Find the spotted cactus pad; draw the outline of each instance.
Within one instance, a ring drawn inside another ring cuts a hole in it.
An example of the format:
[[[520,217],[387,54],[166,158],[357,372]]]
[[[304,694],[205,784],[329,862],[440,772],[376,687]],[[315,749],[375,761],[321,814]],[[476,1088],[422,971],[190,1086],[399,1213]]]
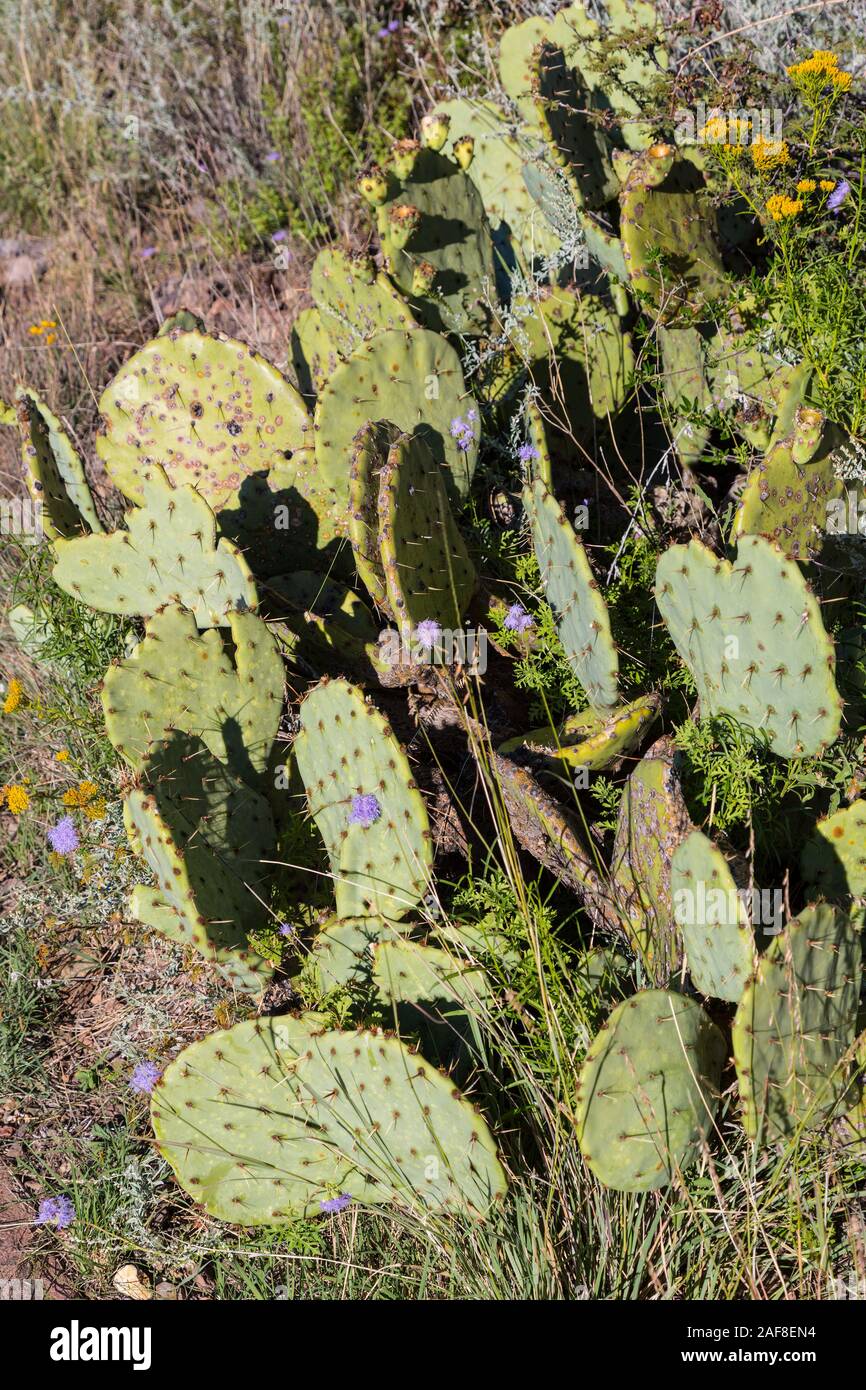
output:
[[[144,495],[144,474],[158,463],[175,486],[192,483],[216,511],[239,492],[244,479],[266,471],[307,444],[310,419],[300,396],[275,367],[241,341],[194,330],[156,338],[134,355],[121,369],[99,398],[102,428],[96,449],[115,485],[132,501],[140,502]]]
[[[749,916],[739,890],[746,885],[738,883],[724,854],[706,835],[696,828],[674,850],[671,862],[670,884],[675,918],[685,947],[689,972],[694,983],[704,995],[737,1003],[755,966],[755,944]]]
[[[21,435],[25,481],[32,500],[42,507],[42,532],[48,539],[69,538],[92,532],[98,533],[103,531],[80,458],[60,421],[33,390],[20,389],[17,400],[17,418]]]
[[[717,557],[698,540],[669,548],[658,561],[655,598],[678,652],[696,680],[703,715],[723,713],[767,736],[771,749],[785,758],[818,753],[835,740],[840,730],[842,705],[834,680],[835,650],[822,622],[820,607],[796,563],[788,559],[780,547],[761,536],[743,536],[734,563]]]
[[[170,1064],[153,1092],[151,1114],[158,1145],[184,1188],[215,1217],[244,1225],[285,1225],[299,1216],[321,1215],[329,1198],[345,1194],[362,1205],[402,1204],[418,1211],[455,1211],[483,1218],[507,1186],[487,1124],[452,1083],[396,1038],[376,1032],[326,1031],[316,1016],[253,1019],[190,1045]]]
[[[258,599],[250,568],[237,548],[224,538],[216,543],[216,522],[211,508],[191,486],[172,488],[160,467],[142,474],[143,505],[126,514],[127,530],[56,541],[57,560],[52,574],[59,586],[72,596],[102,612],[149,616],[168,603],[189,608],[200,628],[226,624],[230,611],[256,608]]]
[[[589,1167],[606,1186],[625,1191],[645,1191],[668,1184],[698,1159],[702,1143],[712,1131],[726,1049],[722,1034],[696,1001],[662,989],[641,992],[618,1005],[590,1046],[581,1069],[577,1093],[577,1129],[581,1150]]]
[[[836,475],[834,454],[840,440],[840,432],[830,427],[821,412],[798,406],[795,412],[793,428],[786,436],[772,443],[766,454],[753,469],[743,490],[734,520],[731,539],[734,544],[744,534],[762,534],[777,542],[786,555],[805,560],[811,554],[820,551],[830,518],[831,504],[845,496],[845,485]]]

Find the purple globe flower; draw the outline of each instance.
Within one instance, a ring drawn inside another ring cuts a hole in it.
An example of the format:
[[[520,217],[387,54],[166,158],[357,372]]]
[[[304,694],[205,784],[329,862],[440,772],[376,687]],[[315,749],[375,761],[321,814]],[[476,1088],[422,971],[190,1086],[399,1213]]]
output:
[[[131,1089],[139,1094],[151,1094],[162,1074],[160,1069],[153,1062],[140,1062],[133,1070],[129,1083]]]
[[[295,935],[297,932],[297,928],[292,924],[285,922],[281,922],[278,927],[279,935],[283,937],[289,937]]]
[[[284,229],[279,229],[273,233],[271,238],[273,242],[282,242],[286,240],[288,235],[287,231]]]
[[[520,633],[527,631],[533,624],[533,620],[520,603],[514,603],[508,610],[503,625],[508,630]]]
[[[52,1224],[59,1230],[64,1229],[75,1220],[75,1209],[71,1200],[66,1195],[55,1198],[47,1198],[41,1200],[35,1225]]]
[[[827,208],[832,212],[836,213],[851,191],[851,187],[848,181],[843,179],[839,181],[827,199]]]
[[[360,794],[353,797],[349,818],[349,824],[359,826],[363,828],[370,828],[379,818],[381,814],[381,807],[376,797],[371,794]]]
[[[52,850],[57,854],[66,855],[73,853],[79,846],[79,837],[71,816],[65,816],[53,827],[47,832],[47,838]]]
[[[532,445],[527,443],[521,446],[518,453],[518,459],[521,464],[527,464],[533,460],[540,457],[539,450]]]
[[[272,150],[264,155],[264,162],[278,162],[282,157],[279,151]]]
[[[433,619],[423,619],[415,628],[414,635],[416,642],[421,646],[428,649],[433,648],[441,635],[442,627]]]
[[[323,1213],[335,1213],[343,1210],[350,1205],[352,1199],[350,1194],[344,1193],[339,1196],[320,1201],[320,1208]]]
[[[145,260],[150,258],[156,254],[157,248],[154,246],[146,246],[139,251],[140,258]]]
[[[474,442],[474,425],[477,419],[477,413],[473,407],[467,413],[466,418],[456,417],[450,422],[450,434],[456,441],[461,451],[467,452]]]

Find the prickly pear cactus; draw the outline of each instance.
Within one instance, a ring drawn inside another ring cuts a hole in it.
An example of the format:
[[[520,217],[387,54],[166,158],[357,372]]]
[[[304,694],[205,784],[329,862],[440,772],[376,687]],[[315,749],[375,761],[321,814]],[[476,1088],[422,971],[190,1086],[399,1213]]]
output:
[[[50,540],[60,537],[69,538],[92,532],[97,533],[104,530],[97,513],[81,460],[60,421],[32,389],[20,389],[17,398],[17,417],[22,439],[22,454],[26,484],[32,500],[42,507],[41,522],[43,535]]]
[[[580,1073],[577,1094],[577,1131],[581,1150],[589,1167],[606,1186],[625,1191],[647,1191],[670,1183],[699,1158],[701,1146],[712,1129],[726,1048],[722,1034],[697,1002],[662,989],[641,992],[618,1005],[590,1046]]]
[[[477,582],[475,571],[451,511],[442,470],[421,437],[402,435],[394,442],[379,473],[378,512],[379,532],[378,541],[387,597],[387,610],[399,624],[407,623],[413,628],[425,621],[434,621],[440,628],[458,629]]]
[[[695,679],[704,716],[723,712],[765,734],[772,749],[784,758],[818,753],[838,736],[841,720],[841,702],[834,680],[835,655],[833,644],[824,627],[819,606],[796,563],[788,559],[780,547],[760,536],[743,536],[734,563],[718,558],[698,540],[672,547],[658,560],[655,599],[676,647]]]
[[[671,875],[673,855],[677,847],[693,828],[679,779],[676,754],[671,740],[666,735],[653,744],[630,776],[623,791],[612,856],[612,873],[623,912],[623,928],[655,983],[667,984],[680,963],[681,949],[676,930]]]
[[[387,462],[390,448],[400,435],[398,430],[387,422],[371,421],[361,427],[353,442],[349,483],[348,532],[358,574],[377,606],[389,614],[389,603],[379,540],[379,521],[378,504],[380,475]]]
[[[559,728],[546,726],[509,740],[499,746],[499,752],[529,765],[542,767],[549,771],[584,769],[597,772],[617,761],[622,755],[635,747],[659,714],[660,700],[656,694],[650,694],[607,714],[590,710],[568,718]]]
[[[635,362],[631,335],[623,330],[619,314],[603,297],[566,288],[551,287],[528,299],[516,298],[512,309],[520,319],[511,342],[528,368],[535,385],[558,401],[558,411],[564,407],[573,432],[582,437],[592,434],[596,421],[619,413],[628,396]]]
[[[408,306],[384,274],[377,271],[369,257],[351,257],[339,248],[329,247],[319,251],[312,269],[310,288],[314,301],[335,341],[340,345],[342,356],[348,356],[358,343],[379,333],[395,329],[411,329],[417,326]]]
[[[121,664],[110,667],[103,682],[102,701],[108,735],[116,750],[137,768],[143,767],[155,747],[173,728],[201,738],[210,751],[240,779],[255,784],[266,768],[280,722],[284,687],[283,663],[265,623],[253,613],[231,613],[228,619],[234,651],[233,659],[226,651],[220,634],[214,628],[199,634],[193,614],[183,609],[167,606],[147,621],[144,637]]]
[[[721,850],[699,830],[693,830],[674,850],[671,862],[671,889],[675,917],[685,948],[689,972],[694,983],[703,995],[737,1003],[755,966],[755,944],[749,917],[741,893],[746,885],[735,880],[731,867]]]
[[[804,878],[816,887],[821,894],[835,901],[866,898],[866,801],[859,797],[850,804],[818,822],[813,833],[803,846],[801,864]]]
[[[176,733],[154,749],[142,783],[129,791],[124,802],[124,817],[131,844],[144,858],[156,879],[156,885],[136,888],[130,905],[134,916],[174,939],[190,945],[218,966],[243,989],[265,987],[273,968],[249,947],[248,932],[266,924],[266,886],[276,850],[274,825],[266,800],[257,792],[237,780],[199,741]]]
[[[292,362],[299,389],[303,397],[312,402],[326,384],[346,354],[341,349],[335,337],[335,326],[318,307],[314,306],[300,311],[292,326],[291,339]]]
[[[640,154],[616,153],[613,162],[622,182],[620,231],[629,279],[635,293],[649,300],[665,321],[684,308],[697,312],[727,292],[724,271],[701,171],[684,155],[678,155],[673,146],[656,144]]]
[[[490,982],[483,969],[465,966],[446,950],[412,941],[405,937],[382,941],[374,947],[373,979],[382,998],[388,1003],[417,1005],[437,1001],[460,1005],[469,1010],[491,996]]]
[[[161,467],[142,474],[143,505],[126,514],[127,530],[56,541],[57,560],[52,573],[60,587],[77,599],[102,612],[150,616],[166,604],[177,604],[191,610],[199,627],[224,626],[231,611],[256,608],[258,600],[250,569],[237,548],[224,538],[217,543],[215,516],[207,503],[191,486],[171,487]]]
[[[839,432],[829,426],[821,412],[800,407],[796,411],[792,432],[771,445],[766,455],[752,471],[742,492],[732,528],[731,540],[734,545],[744,534],[761,534],[777,542],[785,554],[795,559],[804,559],[820,550],[827,528],[831,503],[844,496],[845,486],[834,472],[834,449],[839,442]]]
[[[506,1180],[485,1122],[452,1083],[398,1040],[376,1032],[326,1031],[316,1017],[252,1019],[190,1045],[169,1065],[153,1093],[151,1113],[158,1144],[183,1187],[215,1217],[244,1225],[283,1225],[300,1215],[318,1215],[329,1198],[345,1194],[367,1206],[397,1202],[416,1211],[456,1211],[482,1218],[506,1189]]]
[[[323,482],[333,489],[342,510],[348,505],[349,468],[353,442],[360,428],[371,421],[389,421],[405,433],[419,433],[439,463],[449,468],[456,493],[466,496],[476,465],[479,429],[470,418],[464,430],[457,427],[473,409],[472,399],[466,391],[459,357],[453,347],[437,334],[426,330],[394,331],[380,334],[356,350],[348,360],[339,366],[318,399],[315,415],[315,452]]]
[[[96,447],[114,484],[131,500],[139,503],[145,495],[145,474],[160,464],[172,485],[193,484],[216,511],[238,493],[245,479],[273,467],[309,444],[310,419],[300,396],[275,368],[241,341],[192,330],[156,338],[133,356],[121,369],[100,397],[102,428]]]
[[[599,208],[617,196],[619,184],[611,162],[611,139],[589,113],[591,97],[575,69],[569,66],[562,48],[545,40],[534,53],[533,89],[535,96],[536,117],[553,163],[566,166],[572,174],[572,183],[578,207]]]
[[[552,610],[565,652],[594,709],[606,709],[616,705],[618,698],[618,656],[612,637],[607,609],[581,543],[556,500],[539,479],[524,491],[524,504],[530,519],[533,543],[547,602]]]
[[[762,1143],[795,1135],[799,1130],[819,1125],[847,1092],[847,1074],[841,1060],[854,1041],[860,990],[861,950],[859,934],[842,910],[828,904],[809,905],[773,940],[741,998],[732,1027],[733,1047],[746,1133]]]
[[[381,713],[365,701],[362,691],[343,680],[324,680],[306,696],[300,707],[300,730],[292,748],[306,791],[310,812],[322,836],[329,855],[339,917],[381,915],[396,921],[410,913],[426,893],[432,860],[432,844],[426,809],[406,756]]]
[[[370,988],[373,982],[374,949],[378,943],[396,938],[414,928],[411,924],[389,922],[381,916],[346,918],[333,917],[324,923],[312,942],[310,967],[319,989],[325,994],[339,987],[352,990]]]

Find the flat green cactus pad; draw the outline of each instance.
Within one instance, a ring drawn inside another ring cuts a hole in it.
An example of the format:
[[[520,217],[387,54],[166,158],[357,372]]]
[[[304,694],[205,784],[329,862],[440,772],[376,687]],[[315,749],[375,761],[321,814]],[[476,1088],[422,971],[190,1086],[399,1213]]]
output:
[[[475,570],[450,508],[442,468],[420,436],[403,435],[394,442],[379,475],[378,513],[379,521],[379,547],[387,595],[387,608],[397,622],[415,628],[420,622],[432,620],[442,628],[458,629],[476,584]]]
[[[114,483],[125,496],[138,503],[144,496],[144,474],[158,463],[175,486],[192,483],[216,511],[237,494],[245,478],[267,470],[307,444],[310,421],[301,397],[274,367],[242,342],[226,337],[215,337],[193,330],[156,338],[139,351],[121,369],[99,399],[103,430],[97,438],[97,451]]]
[[[568,659],[582,685],[593,708],[605,710],[618,702],[618,658],[611,632],[607,608],[591,569],[583,547],[557,501],[539,479],[524,491],[524,503],[531,522],[533,543],[547,601],[554,615],[558,633]]]
[[[97,513],[81,460],[59,420],[34,391],[21,388],[17,394],[17,417],[22,439],[22,457],[27,488],[33,501],[42,507],[42,533],[50,540],[60,537],[67,538],[104,530]]]
[[[654,744],[632,772],[623,790],[613,849],[611,870],[623,912],[623,927],[655,983],[666,985],[679,965],[681,951],[675,923],[671,876],[672,858],[677,847],[693,828],[679,779],[673,742],[665,735]]]
[[[265,770],[279,726],[284,688],[284,671],[279,652],[264,622],[253,613],[231,613],[228,620],[235,656],[230,656],[215,628],[199,633],[192,613],[176,607],[166,607],[147,622],[144,637],[124,662],[110,667],[104,679],[102,697],[107,733],[114,747],[136,767],[142,768],[157,743],[172,729],[199,736],[212,753],[241,779],[255,784]]]
[[[315,416],[316,455],[323,481],[334,490],[341,508],[346,508],[353,441],[361,427],[372,420],[387,420],[406,433],[419,433],[439,463],[449,468],[455,489],[462,496],[467,495],[477,459],[479,429],[471,423],[462,436],[466,449],[452,431],[453,421],[465,418],[474,405],[466,390],[459,358],[453,347],[437,334],[426,330],[384,332],[356,350],[350,359],[339,366],[318,400]]]
[[[654,693],[607,713],[590,710],[568,718],[556,729],[548,725],[500,744],[499,752],[512,757],[525,755],[526,761],[553,771],[584,768],[588,771],[598,771],[608,766],[637,745],[644,734],[657,717],[660,709],[660,698]]]
[[[182,308],[165,318],[158,330],[157,337],[167,337],[174,333],[196,331],[202,334],[206,332],[204,322],[197,314]]]
[[[468,172],[479,191],[494,234],[507,230],[513,245],[526,265],[532,265],[535,260],[553,256],[559,248],[560,240],[538,207],[526,186],[522,172],[529,143],[494,103],[460,97],[440,103],[435,111],[450,117],[450,131],[445,150],[451,154],[456,140],[468,136],[474,141],[473,156]]]
[[[767,735],[771,749],[784,758],[818,753],[837,737],[841,722],[841,702],[834,681],[835,654],[832,641],[824,629],[819,606],[796,563],[787,558],[781,548],[760,536],[743,536],[734,563],[718,558],[698,540],[669,548],[658,561],[655,598],[678,652],[694,676],[704,716],[723,712]]]
[[[358,574],[377,606],[390,615],[384,569],[379,543],[379,518],[378,513],[379,475],[386,464],[391,446],[399,436],[399,431],[387,422],[370,421],[361,427],[353,442],[349,487],[348,530]]]
[[[339,248],[326,247],[319,252],[312,268],[310,288],[314,300],[332,336],[341,346],[343,356],[348,356],[358,343],[379,333],[395,329],[411,329],[417,326],[408,306],[385,275],[377,270],[368,257],[351,257]]]
[[[660,323],[657,328],[661,371],[660,385],[671,408],[678,415],[693,410],[709,417],[714,407],[714,399],[706,371],[704,338],[700,330],[693,327],[673,327]],[[701,458],[711,433],[710,425],[683,418],[674,418],[676,453],[681,462],[688,467]]]
[[[593,431],[595,421],[618,413],[628,397],[635,361],[631,335],[623,330],[618,312],[601,297],[566,288],[553,287],[528,300],[517,297],[512,308],[520,323],[511,335],[512,344],[528,368],[536,385],[563,405],[574,432],[580,437]]]
[[[695,1162],[713,1126],[726,1047],[721,1033],[697,1002],[662,989],[640,992],[618,1005],[590,1046],[581,1070],[577,1093],[577,1129],[581,1150],[589,1167],[606,1186],[625,1191],[644,1191],[666,1185]]]
[[[329,1198],[344,1194],[368,1206],[397,1201],[417,1211],[458,1211],[482,1218],[507,1187],[493,1140],[483,1119],[450,1081],[395,1038],[374,1032],[327,1032],[314,1016],[251,1019],[190,1045],[168,1067],[153,1093],[151,1114],[158,1145],[185,1189],[215,1217],[244,1225],[283,1225],[300,1215],[318,1215]]]
[[[854,1041],[860,990],[861,950],[859,934],[843,912],[827,903],[807,907],[773,940],[741,998],[731,1034],[746,1131],[751,1138],[769,1142],[820,1124],[845,1094],[848,1076],[840,1061]]]
[[[396,921],[410,913],[426,893],[432,859],[432,844],[426,809],[406,756],[381,713],[365,701],[362,691],[343,680],[324,680],[306,696],[300,707],[301,727],[293,746],[297,766],[305,786],[309,808],[328,850],[340,917],[379,915]]]
[[[314,400],[330,378],[345,355],[336,339],[336,322],[324,315],[318,307],[314,306],[300,311],[292,326],[291,337],[292,363],[300,391],[308,401]]]
[[[803,847],[801,858],[802,871],[807,881],[815,885],[822,895],[837,901],[845,897],[859,899],[866,898],[866,801],[859,797],[849,805],[819,821],[812,835]]]
[[[455,1003],[469,1010],[491,996],[490,983],[484,969],[467,967],[446,950],[402,938],[381,941],[374,948],[373,978],[382,998],[392,1004]]]
[[[828,426],[821,412],[800,407],[796,409],[793,428],[788,435],[775,441],[751,473],[741,494],[732,529],[731,540],[734,545],[744,534],[762,534],[777,542],[786,555],[799,559],[820,551],[826,531],[831,503],[845,496],[845,484],[834,472],[834,449],[839,442],[839,432]]]
[[[749,916],[740,893],[745,884],[738,884],[725,857],[719,848],[699,830],[694,830],[675,848],[671,862],[671,889],[675,918],[683,940],[690,974],[695,985],[704,995],[737,1003],[755,966],[755,944]]]
[[[611,140],[609,133],[593,121],[589,113],[593,103],[592,95],[578,72],[569,65],[561,47],[544,40],[535,52],[533,80],[537,120],[554,161],[569,168],[579,207],[599,208],[617,196],[619,185],[610,160]]]
[[[242,988],[265,986],[273,969],[249,947],[248,932],[265,924],[267,912],[262,900],[276,850],[275,828],[266,800],[257,792],[237,780],[199,741],[176,733],[154,750],[143,784],[130,790],[124,802],[124,817],[131,845],[144,858],[157,880],[155,888],[143,886],[135,890],[131,908],[140,919],[193,948],[223,969]]]
[[[192,487],[171,488],[162,469],[155,468],[143,477],[144,505],[127,513],[127,530],[56,541],[57,561],[52,572],[55,580],[67,593],[99,611],[149,617],[166,604],[177,604],[191,610],[199,627],[225,625],[230,611],[256,608],[258,600],[249,566],[235,546],[223,538],[216,544],[216,522],[210,507]]]
[[[524,120],[531,126],[537,126],[537,115],[533,91],[534,66],[533,57],[536,47],[550,36],[550,21],[541,16],[531,16],[520,23],[509,27],[501,36],[499,50],[499,73],[503,88],[518,108]]]
[[[319,988],[325,993],[337,988],[358,989],[369,988],[373,981],[373,950],[379,942],[389,940],[414,929],[412,924],[392,923],[379,916],[348,918],[333,917],[324,924],[314,938],[311,948],[311,968]]]

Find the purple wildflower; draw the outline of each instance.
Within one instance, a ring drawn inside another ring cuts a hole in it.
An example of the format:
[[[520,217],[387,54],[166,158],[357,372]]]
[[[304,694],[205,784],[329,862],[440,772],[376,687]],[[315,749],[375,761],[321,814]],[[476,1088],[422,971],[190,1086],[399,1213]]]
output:
[[[363,828],[370,828],[379,818],[381,814],[381,807],[376,797],[371,794],[360,794],[353,797],[349,820],[349,825],[357,825]]]
[[[283,937],[289,937],[295,935],[298,929],[292,924],[285,922],[281,922],[278,927],[279,935]]]
[[[285,229],[280,229],[273,233],[271,238],[273,242],[282,242],[286,240],[288,234]]]
[[[323,1213],[331,1213],[340,1212],[350,1205],[352,1199],[350,1194],[344,1193],[339,1196],[320,1201],[320,1208]]]
[[[55,1198],[46,1198],[41,1200],[35,1225],[54,1224],[58,1230],[62,1230],[75,1220],[75,1209],[73,1203],[66,1195]]]
[[[71,816],[64,816],[57,825],[49,829],[47,836],[50,846],[55,853],[65,855],[73,853],[79,846],[79,837]]]
[[[380,28],[377,32],[377,36],[380,38],[386,38],[390,34],[398,31],[400,27],[400,22],[396,19],[392,19],[387,25]]]
[[[851,191],[851,187],[849,181],[842,179],[835,187],[830,194],[827,200],[827,208],[832,212],[836,213]]]
[[[414,634],[415,640],[424,648],[431,648],[435,645],[441,634],[441,626],[433,619],[424,619],[416,626]]]
[[[265,154],[264,159],[265,162],[274,162],[279,161],[282,157],[279,151],[272,150]]]
[[[504,620],[504,627],[508,630],[520,633],[524,632],[533,625],[533,619],[518,601],[510,607]]]
[[[146,246],[139,251],[139,255],[141,259],[149,259],[156,254],[157,248],[154,246]]]
[[[160,1069],[152,1062],[140,1062],[134,1069],[130,1078],[129,1084],[132,1090],[139,1094],[151,1094],[162,1074]]]
[[[540,457],[539,451],[532,444],[526,443],[521,446],[518,453],[518,459],[521,464],[527,464],[533,460]]]
[[[462,452],[467,452],[474,442],[474,424],[478,415],[473,407],[467,413],[465,420],[461,417],[455,417],[450,424],[450,434],[457,441],[458,447]]]

